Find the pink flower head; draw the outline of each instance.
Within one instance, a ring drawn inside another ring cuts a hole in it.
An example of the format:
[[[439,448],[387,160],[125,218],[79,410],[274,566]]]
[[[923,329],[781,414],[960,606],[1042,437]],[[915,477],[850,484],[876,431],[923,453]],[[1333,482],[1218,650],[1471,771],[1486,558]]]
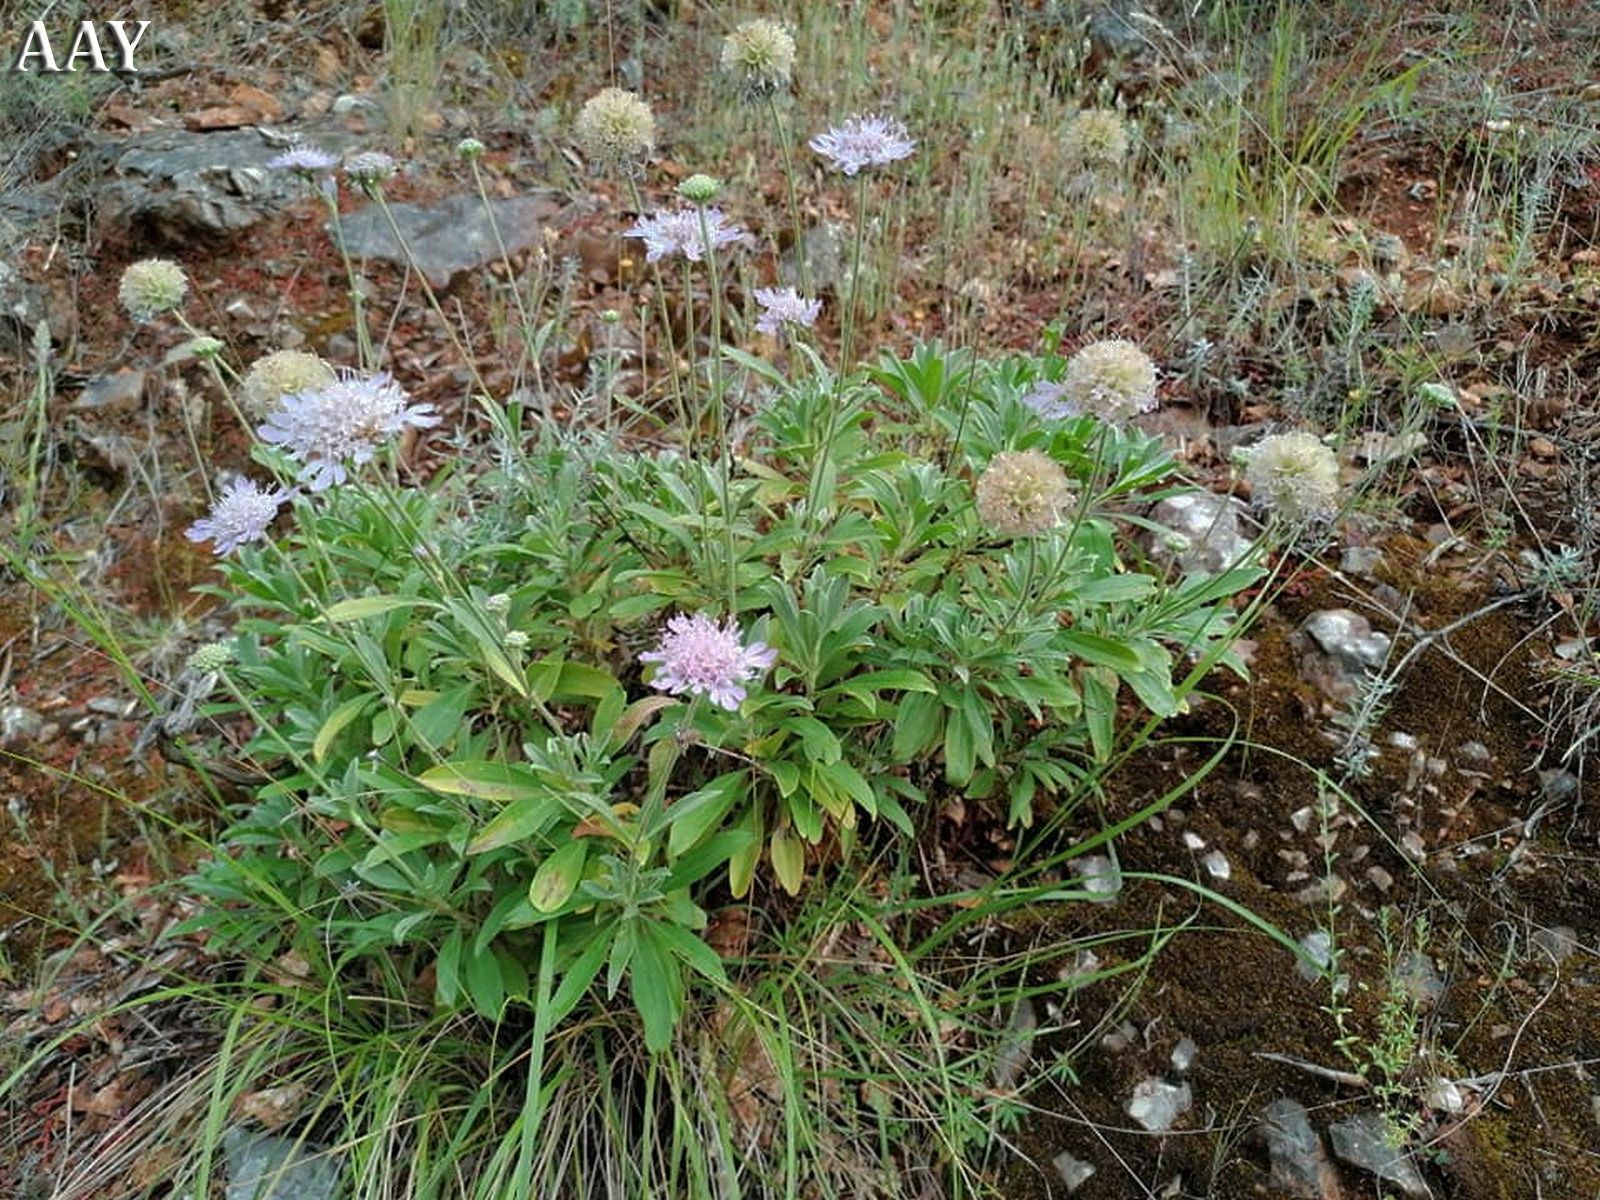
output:
[[[227,555],[243,544],[263,538],[276,516],[281,505],[291,495],[280,488],[264,490],[252,480],[241,477],[233,480],[215,501],[209,515],[191,525],[186,532],[188,539],[195,542],[211,540],[214,544],[214,553],[219,557]]]
[[[658,648],[639,655],[641,661],[658,664],[650,685],[657,689],[675,694],[707,695],[718,706],[735,712],[748,694],[744,685],[772,666],[776,659],[776,650],[759,641],[744,647],[738,625],[731,617],[724,625],[703,614],[679,614],[669,619]]]
[[[812,138],[809,145],[814,151],[828,159],[835,168],[850,176],[856,175],[864,166],[884,166],[909,156],[915,150],[915,141],[910,138],[903,123],[893,118],[880,115],[859,115]]]
[[[704,229],[700,210],[689,208],[660,212],[650,217],[640,217],[632,228],[626,231],[626,236],[640,238],[645,242],[647,263],[678,253],[691,262],[701,261],[708,246],[713,250],[744,237],[745,231],[740,225],[728,223],[719,208],[704,209]]]
[[[755,325],[757,331],[775,336],[779,334],[784,323],[809,328],[814,324],[821,311],[822,304],[821,300],[809,300],[799,295],[793,287],[781,289],[754,289],[754,297],[764,310]]]

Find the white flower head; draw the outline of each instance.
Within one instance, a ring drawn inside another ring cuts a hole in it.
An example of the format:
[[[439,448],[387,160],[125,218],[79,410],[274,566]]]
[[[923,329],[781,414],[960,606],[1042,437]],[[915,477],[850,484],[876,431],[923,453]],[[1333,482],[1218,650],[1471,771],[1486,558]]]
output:
[[[188,539],[195,542],[210,541],[214,542],[214,553],[219,557],[229,554],[243,544],[264,538],[283,503],[290,498],[290,493],[278,488],[264,490],[252,480],[240,477],[233,480],[216,499],[208,516],[192,524],[185,533]]]
[[[739,24],[723,41],[720,58],[722,69],[735,79],[747,99],[758,99],[790,87],[796,50],[794,38],[785,26],[769,19],[755,19]]]
[[[1339,467],[1334,453],[1310,432],[1296,431],[1266,437],[1248,453],[1247,476],[1255,503],[1293,522],[1311,522],[1331,519],[1338,511],[1339,489]]]
[[[786,325],[808,328],[813,326],[821,311],[822,303],[820,299],[813,300],[802,297],[793,286],[780,289],[754,289],[754,297],[763,310],[755,325],[757,331],[778,337]]]
[[[337,377],[332,367],[315,354],[295,350],[282,350],[269,353],[251,365],[241,385],[240,396],[244,408],[254,416],[263,416],[282,396],[320,389],[334,383]]]
[[[1043,533],[1056,527],[1071,504],[1073,494],[1070,482],[1059,463],[1039,450],[996,453],[975,486],[978,515],[991,530],[1006,537]]]
[[[389,155],[381,151],[370,150],[357,153],[346,160],[344,169],[347,176],[364,190],[369,192],[395,175],[399,164]]]
[[[1062,150],[1069,164],[1075,167],[1089,169],[1117,167],[1122,163],[1129,149],[1129,140],[1125,123],[1115,111],[1104,109],[1090,109],[1079,112],[1069,121],[1062,134]]]
[[[1086,345],[1071,356],[1060,384],[1040,386],[1024,400],[1047,417],[1088,413],[1107,421],[1121,421],[1158,407],[1156,369],[1150,358],[1133,342],[1122,339],[1108,339]]]
[[[574,135],[586,158],[596,166],[616,168],[631,172],[636,171],[654,149],[656,132],[654,116],[648,104],[630,92],[617,88],[606,88],[585,102],[574,125]]]
[[[707,248],[714,250],[742,238],[745,231],[741,226],[727,222],[719,208],[686,208],[660,212],[650,217],[640,217],[625,234],[645,241],[647,262],[654,262],[679,253],[689,261],[701,262]]]
[[[813,137],[808,144],[814,151],[830,160],[832,166],[847,175],[854,176],[864,167],[884,166],[907,157],[915,150],[915,142],[909,136],[903,123],[888,116],[869,114],[850,118],[841,124]]]
[[[410,405],[407,395],[386,372],[367,377],[347,373],[321,389],[282,396],[258,432],[263,441],[279,446],[301,465],[300,479],[313,492],[347,481],[349,465],[360,466],[370,461],[381,446],[408,428],[430,428],[440,423],[430,404]]]
[[[657,649],[640,654],[641,661],[658,664],[650,686],[675,694],[707,695],[715,705],[735,711],[747,696],[746,684],[757,678],[776,661],[776,650],[759,641],[745,647],[737,623],[730,618],[723,625],[703,614],[678,614],[670,619]]]
[[[119,299],[124,308],[135,321],[144,322],[164,313],[178,309],[183,303],[188,291],[188,280],[183,270],[177,263],[161,258],[150,258],[133,263],[124,270],[119,287]]]

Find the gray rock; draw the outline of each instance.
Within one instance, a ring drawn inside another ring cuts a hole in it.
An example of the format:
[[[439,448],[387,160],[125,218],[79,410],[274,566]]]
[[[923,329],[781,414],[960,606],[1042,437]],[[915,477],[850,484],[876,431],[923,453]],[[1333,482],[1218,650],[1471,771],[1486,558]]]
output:
[[[34,742],[40,740],[45,724],[44,718],[32,709],[19,704],[0,705],[0,745]]]
[[[1340,562],[1340,570],[1349,574],[1370,576],[1383,561],[1382,550],[1374,546],[1349,546],[1343,552]]]
[[[442,289],[463,272],[479,269],[500,258],[500,245],[495,236],[496,227],[508,254],[515,254],[541,241],[545,225],[560,209],[552,194],[545,194],[492,199],[493,221],[478,195],[459,194],[427,207],[403,203],[389,203],[388,208],[411,254],[409,259],[377,203],[341,218],[339,230],[349,253],[356,258],[375,258],[406,266],[411,259],[433,287]],[[327,228],[331,237],[336,233],[331,224]]]
[[[1231,877],[1231,866],[1225,854],[1218,850],[1213,850],[1201,858],[1201,864],[1212,878],[1218,881],[1228,881]]]
[[[1307,957],[1297,959],[1297,969],[1301,976],[1309,981],[1314,981],[1328,968],[1332,960],[1332,938],[1326,931],[1318,929],[1300,938],[1299,944]]]
[[[0,342],[14,352],[20,351],[31,345],[36,327],[47,320],[47,307],[43,289],[25,281],[11,264],[0,256]]]
[[[1156,27],[1149,17],[1135,6],[1124,3],[1101,5],[1091,13],[1086,23],[1085,33],[1095,54],[1116,58],[1124,58],[1136,56],[1150,47],[1150,40],[1147,33],[1140,27],[1141,18],[1147,28]]]
[[[1013,1010],[1004,1040],[996,1056],[993,1072],[994,1086],[1000,1090],[1011,1090],[1019,1083],[1031,1056],[1031,1049],[1038,1023],[1034,1007],[1028,997],[1021,997]]]
[[[1184,1036],[1175,1046],[1170,1055],[1170,1061],[1174,1070],[1181,1074],[1189,1071],[1197,1057],[1198,1049],[1197,1045],[1191,1037]]]
[[[1562,925],[1534,930],[1531,939],[1532,945],[1543,954],[1548,954],[1554,962],[1559,963],[1571,956],[1579,946],[1577,931],[1571,926]]]
[[[102,192],[102,211],[109,220],[136,233],[144,241],[162,245],[185,245],[197,238],[215,241],[231,238],[305,194],[305,185],[289,173],[267,169],[268,162],[282,152],[251,129],[206,133],[166,130],[131,138],[116,156],[113,171]]]
[[[286,1138],[233,1127],[223,1134],[223,1145],[228,1167],[227,1200],[332,1200],[339,1193],[341,1168],[337,1160],[327,1153]]]
[[[1322,1141],[1312,1126],[1306,1109],[1294,1099],[1283,1098],[1270,1103],[1263,1113],[1258,1129],[1268,1148],[1272,1184],[1278,1194],[1296,1200],[1336,1200],[1340,1193],[1336,1170],[1328,1157]]]
[[[1125,1112],[1148,1131],[1160,1133],[1169,1131],[1178,1118],[1192,1108],[1192,1094],[1189,1084],[1172,1085],[1160,1079],[1148,1078],[1139,1082],[1124,1107]]]
[[[1559,803],[1570,799],[1576,795],[1580,786],[1578,778],[1571,772],[1559,769],[1548,769],[1537,772],[1540,783],[1541,798],[1547,801]]]
[[[1423,1008],[1430,1008],[1436,1005],[1445,991],[1445,982],[1439,975],[1431,960],[1424,952],[1416,951],[1404,955],[1393,967],[1393,982],[1411,999]]]
[[[1329,1138],[1334,1155],[1342,1161],[1371,1173],[1383,1181],[1394,1185],[1409,1197],[1428,1197],[1430,1193],[1426,1183],[1406,1149],[1391,1144],[1389,1124],[1380,1112],[1368,1109],[1329,1126]]]
[[[1084,889],[1091,894],[1091,900],[1102,903],[1112,901],[1121,890],[1122,882],[1121,872],[1108,856],[1094,855],[1079,861],[1076,868]]]
[[[1151,538],[1151,556],[1158,562],[1175,563],[1185,572],[1216,574],[1245,558],[1252,541],[1241,532],[1240,523],[1246,510],[1238,499],[1209,492],[1196,492],[1168,498],[1154,505],[1149,518],[1169,531]]]
[[[1073,1193],[1097,1171],[1092,1164],[1077,1158],[1068,1151],[1063,1151],[1052,1159],[1052,1164],[1062,1179],[1069,1195]]]
[[[130,411],[138,407],[144,395],[146,376],[142,370],[126,369],[96,378],[85,387],[82,393],[69,407],[76,411],[98,411],[113,412]]]
[[[1385,633],[1373,630],[1366,618],[1351,610],[1340,608],[1320,611],[1311,615],[1291,637],[1291,644],[1299,655],[1301,674],[1332,699],[1345,700],[1354,695],[1363,677],[1380,669],[1388,659],[1392,640]]]

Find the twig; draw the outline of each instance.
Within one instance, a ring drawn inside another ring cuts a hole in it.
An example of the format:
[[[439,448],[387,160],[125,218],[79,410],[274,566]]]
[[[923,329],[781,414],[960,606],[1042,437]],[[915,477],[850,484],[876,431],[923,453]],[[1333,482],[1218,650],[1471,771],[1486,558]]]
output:
[[[1287,1065],[1325,1079],[1341,1084],[1364,1089],[1369,1087],[1368,1081],[1358,1074],[1325,1067],[1311,1062],[1290,1056],[1271,1052],[1254,1052],[1253,1057]]]

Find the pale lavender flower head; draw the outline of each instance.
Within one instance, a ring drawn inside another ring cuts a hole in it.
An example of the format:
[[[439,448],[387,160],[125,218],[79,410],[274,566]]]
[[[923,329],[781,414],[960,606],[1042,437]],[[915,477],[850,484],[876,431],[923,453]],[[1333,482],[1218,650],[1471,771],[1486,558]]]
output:
[[[348,479],[347,463],[359,466],[371,460],[380,445],[409,428],[430,428],[440,423],[430,404],[410,405],[405,392],[385,373],[364,377],[349,373],[320,389],[282,396],[258,432],[263,441],[282,447],[289,456],[301,464],[300,478],[313,493]]]
[[[813,326],[822,308],[821,300],[809,300],[799,295],[794,287],[780,289],[755,289],[753,295],[764,310],[755,325],[757,331],[775,336],[779,335],[785,324],[808,328]]]
[[[242,544],[263,538],[282,505],[292,494],[280,488],[264,490],[252,480],[243,477],[232,480],[225,490],[216,498],[209,516],[193,523],[186,532],[188,539],[195,542],[213,541],[215,554],[220,557],[231,553]]]
[[[776,650],[759,641],[744,646],[737,623],[731,618],[723,624],[704,614],[678,614],[670,619],[657,649],[640,654],[641,661],[658,664],[650,685],[657,689],[675,694],[707,695],[714,704],[735,712],[748,693],[745,684],[757,678],[776,661]]]
[[[1058,420],[1080,415],[1081,410],[1065,398],[1067,390],[1064,384],[1041,379],[1021,398],[1024,405],[1048,420]]]
[[[339,164],[339,156],[312,144],[296,144],[267,162],[268,169],[290,171],[308,178],[331,171]]]
[[[664,257],[681,254],[689,261],[701,261],[708,243],[713,250],[742,238],[745,232],[741,226],[727,222],[719,208],[703,209],[704,225],[702,230],[702,210],[683,208],[672,211],[662,211],[650,217],[640,217],[625,235],[642,239],[646,243],[646,262],[655,262]]]
[[[815,151],[830,160],[833,167],[850,176],[856,175],[864,166],[884,166],[909,156],[916,147],[902,122],[888,116],[869,114],[850,118],[842,124],[812,138],[808,145]]]

